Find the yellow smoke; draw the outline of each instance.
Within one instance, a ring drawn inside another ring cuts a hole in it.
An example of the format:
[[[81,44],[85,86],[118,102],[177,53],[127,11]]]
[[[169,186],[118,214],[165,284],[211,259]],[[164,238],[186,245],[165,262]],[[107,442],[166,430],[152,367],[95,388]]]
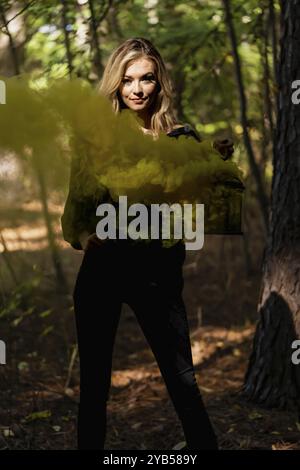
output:
[[[67,151],[77,173],[74,187],[79,197],[93,193],[100,184],[107,186],[113,198],[117,199],[119,195],[127,195],[129,204],[135,202],[153,203],[166,202],[198,202],[208,204],[215,209],[210,211],[212,220],[217,217],[227,196],[222,183],[229,179],[242,179],[241,172],[234,162],[223,160],[210,141],[197,142],[192,138],[179,137],[178,141],[163,134],[156,140],[142,133],[132,112],[127,109],[117,116],[113,111],[109,100],[96,92],[90,85],[79,79],[67,80],[61,79],[49,82],[43,87],[32,86],[30,78],[26,76],[5,78],[7,99],[5,105],[0,105],[0,148],[12,150],[23,155],[29,149],[48,164],[51,159],[51,152]]]

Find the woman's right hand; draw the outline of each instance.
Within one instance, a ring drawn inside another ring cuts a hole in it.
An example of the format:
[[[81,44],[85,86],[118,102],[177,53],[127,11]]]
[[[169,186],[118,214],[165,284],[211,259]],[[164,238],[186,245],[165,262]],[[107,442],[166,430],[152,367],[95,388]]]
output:
[[[221,154],[224,160],[228,159],[233,155],[234,151],[234,144],[232,140],[230,139],[226,139],[220,140],[222,139],[216,139],[213,143],[213,147]]]
[[[86,251],[88,247],[91,242],[94,244],[99,245],[103,243],[103,240],[102,240],[98,238],[96,233],[89,234],[89,233],[85,231],[86,232],[81,233],[79,237],[79,238],[83,251],[87,252]]]

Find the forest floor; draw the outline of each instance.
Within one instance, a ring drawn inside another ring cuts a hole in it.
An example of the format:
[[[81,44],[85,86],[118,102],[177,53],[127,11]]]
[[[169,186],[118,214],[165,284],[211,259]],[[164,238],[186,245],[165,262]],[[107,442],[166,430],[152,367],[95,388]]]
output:
[[[57,291],[49,254],[42,243],[44,234],[38,231],[38,223],[35,231],[31,231],[32,244],[21,245],[21,240],[9,243],[9,232],[3,232],[7,243],[7,258],[0,268],[2,301],[0,338],[7,344],[7,364],[0,366],[0,449],[76,449],[76,418],[79,395],[79,366],[75,348],[76,338],[71,294],[62,296]],[[185,285],[183,293],[188,315],[196,377],[205,403],[218,437],[221,449],[300,449],[299,424],[295,413],[274,409],[266,409],[247,401],[242,392],[243,381],[251,351],[257,316],[256,310],[259,294],[263,245],[259,229],[253,227],[246,247],[242,236],[209,236],[200,253],[188,252],[184,267]],[[106,449],[172,449],[184,440],[183,432],[154,358],[132,311],[124,304],[114,349],[112,380],[108,410]],[[82,252],[71,249],[58,237],[64,269],[71,293],[82,258]],[[37,241],[41,242],[37,250]]]

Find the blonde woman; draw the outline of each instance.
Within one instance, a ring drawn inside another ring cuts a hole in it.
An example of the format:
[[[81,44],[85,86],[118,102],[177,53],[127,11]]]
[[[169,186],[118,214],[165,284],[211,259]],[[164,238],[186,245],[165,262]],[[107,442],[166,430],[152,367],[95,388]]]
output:
[[[80,360],[80,400],[78,418],[78,449],[104,449],[106,434],[106,410],[111,380],[113,346],[123,301],[127,303],[133,310],[156,359],[170,397],[182,425],[188,449],[217,449],[217,440],[203,403],[195,377],[186,311],[182,298],[183,281],[182,268],[185,257],[185,246],[182,240],[167,248],[162,245],[160,240],[144,241],[100,239],[96,236],[94,218],[96,207],[102,202],[112,201],[108,188],[102,188],[100,199],[77,200],[72,191],[72,182],[76,176],[76,170],[72,169],[70,189],[62,220],[64,238],[76,249],[85,251],[84,256],[77,278],[73,295]],[[109,98],[116,114],[127,108],[134,111],[141,131],[152,135],[155,140],[162,132],[177,139],[181,134],[200,140],[198,135],[190,125],[178,123],[172,106],[174,94],[164,63],[159,53],[150,41],[143,38],[132,38],[127,40],[112,53],[108,61],[98,91]],[[231,154],[230,144],[224,142],[219,144],[223,154]],[[170,441],[168,445],[172,448],[175,443]]]

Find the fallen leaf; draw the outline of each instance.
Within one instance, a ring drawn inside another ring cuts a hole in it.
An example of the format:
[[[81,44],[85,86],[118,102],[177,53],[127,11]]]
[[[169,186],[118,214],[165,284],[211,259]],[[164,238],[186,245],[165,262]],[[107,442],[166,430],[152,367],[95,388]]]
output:
[[[175,445],[172,449],[173,450],[180,450],[184,447],[186,446],[186,442],[185,441],[181,441]]]
[[[249,419],[253,420],[263,418],[263,415],[258,412],[254,411],[248,414]]]
[[[51,411],[49,410],[43,410],[45,411],[34,412],[25,417],[25,421],[27,422],[31,422],[40,419],[46,419],[51,416]]]
[[[133,428],[134,430],[139,428],[142,424],[143,423],[137,422],[139,423],[135,423],[131,426],[132,430]]]

